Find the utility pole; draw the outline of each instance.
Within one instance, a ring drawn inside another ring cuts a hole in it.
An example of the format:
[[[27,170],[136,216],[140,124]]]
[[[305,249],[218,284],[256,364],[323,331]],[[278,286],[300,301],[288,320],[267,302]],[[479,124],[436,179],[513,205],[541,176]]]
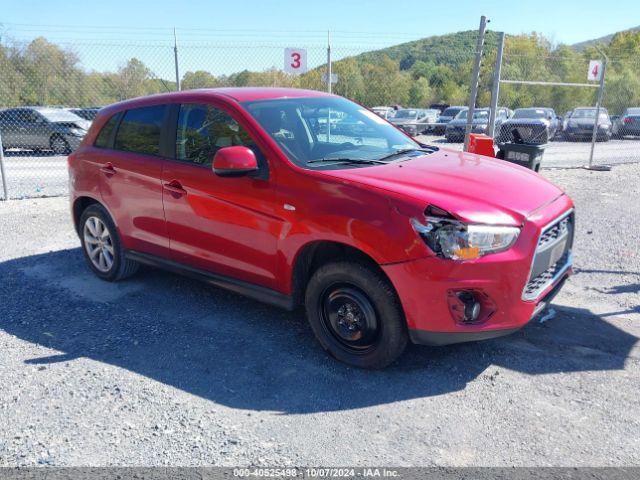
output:
[[[480,67],[483,51],[485,31],[486,30],[487,19],[485,15],[481,16],[476,48],[475,57],[471,80],[471,90],[469,102],[469,109],[467,113],[467,118],[464,141],[464,151],[468,151],[469,138],[472,128],[472,123],[476,100],[479,80]]]
[[[330,32],[328,29],[327,36],[327,89],[328,93],[332,94],[332,84],[331,80],[332,74],[331,51]]]
[[[487,135],[493,137],[495,134],[495,120],[498,106],[499,92],[499,88],[501,76],[501,69],[505,37],[504,32],[499,32],[498,47],[496,59],[492,89],[490,115]]]
[[[177,39],[176,30],[174,26],[174,58],[175,70],[176,86],[176,90],[179,91],[181,90],[180,83],[179,71],[178,56],[178,52]]]

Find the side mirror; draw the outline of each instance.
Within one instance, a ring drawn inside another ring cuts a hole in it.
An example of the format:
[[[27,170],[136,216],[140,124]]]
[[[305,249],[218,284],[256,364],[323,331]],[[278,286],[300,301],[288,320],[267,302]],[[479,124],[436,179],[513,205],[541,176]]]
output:
[[[219,176],[226,177],[241,176],[258,171],[258,163],[254,152],[249,148],[242,146],[231,146],[222,148],[216,152],[213,161],[212,168],[214,173]]]

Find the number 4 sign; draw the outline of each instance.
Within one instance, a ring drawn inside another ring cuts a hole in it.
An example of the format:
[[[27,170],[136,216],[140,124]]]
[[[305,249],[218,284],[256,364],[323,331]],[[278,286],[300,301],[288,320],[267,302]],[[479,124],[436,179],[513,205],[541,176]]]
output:
[[[297,75],[302,74],[307,72],[307,53],[306,49],[298,48],[286,48],[284,51],[284,70],[288,73]]]
[[[602,71],[602,62],[598,60],[592,60],[589,62],[588,75],[588,80],[593,81],[598,81],[601,79]]]

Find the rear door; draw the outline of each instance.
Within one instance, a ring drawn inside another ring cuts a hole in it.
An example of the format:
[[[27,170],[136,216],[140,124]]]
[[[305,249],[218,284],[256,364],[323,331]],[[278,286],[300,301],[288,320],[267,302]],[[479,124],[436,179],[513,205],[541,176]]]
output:
[[[162,190],[161,179],[166,135],[163,135],[167,113],[170,109],[165,105],[154,105],[131,109],[115,116],[106,123],[96,140],[91,158],[99,172],[101,197],[113,217],[126,249],[162,256],[169,257],[169,243],[166,230],[162,201]]]
[[[15,147],[22,148],[38,148],[43,146],[39,140],[39,134],[43,127],[44,121],[33,111],[29,109],[19,109],[15,111],[15,125],[11,128],[13,136],[11,142]]]
[[[13,147],[17,146],[18,111],[14,110],[7,110],[0,113],[0,129],[2,137],[3,147]]]
[[[175,162],[166,162],[163,174],[163,199],[172,257],[177,262],[275,289],[277,239],[283,222],[277,217],[273,176],[269,177],[267,160],[252,137],[238,120],[220,106],[193,103],[180,105],[175,114]],[[221,148],[238,145],[246,146],[255,152],[262,170],[259,176],[219,177],[211,169],[214,155]]]

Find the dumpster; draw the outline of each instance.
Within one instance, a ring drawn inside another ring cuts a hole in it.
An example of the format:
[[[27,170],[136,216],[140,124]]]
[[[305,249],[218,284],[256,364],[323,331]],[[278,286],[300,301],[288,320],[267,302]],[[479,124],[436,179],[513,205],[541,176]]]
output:
[[[544,151],[548,144],[531,141],[525,141],[522,137],[517,129],[512,130],[513,141],[503,142],[498,143],[499,150],[496,157],[504,160],[524,166],[537,172],[539,171]]]

